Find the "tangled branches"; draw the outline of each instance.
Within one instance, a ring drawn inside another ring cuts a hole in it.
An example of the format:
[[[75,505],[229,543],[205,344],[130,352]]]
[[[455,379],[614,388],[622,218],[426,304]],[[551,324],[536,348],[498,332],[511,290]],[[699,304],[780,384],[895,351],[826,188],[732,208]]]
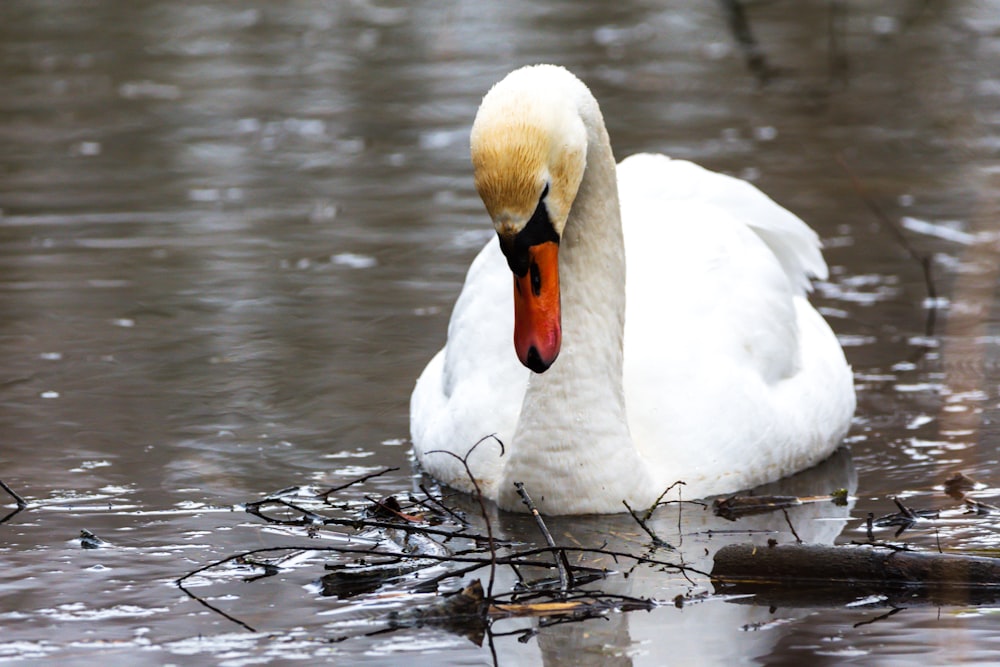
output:
[[[420,484],[420,492],[359,499],[358,486],[395,469],[391,468],[368,474],[327,490],[291,487],[244,505],[246,512],[268,524],[301,533],[310,543],[286,544],[243,551],[198,568],[175,580],[178,587],[200,604],[249,631],[257,630],[234,613],[220,608],[192,591],[192,584],[201,577],[228,571],[247,583],[271,577],[310,558],[322,558],[324,570],[317,583],[321,594],[344,599],[388,589],[412,593],[435,593],[434,602],[383,615],[378,621],[381,627],[365,634],[379,634],[403,628],[432,625],[460,633],[480,645],[486,637],[492,650],[494,621],[527,616],[538,619],[531,629],[517,631],[520,640],[526,641],[541,627],[603,616],[613,611],[649,610],[660,602],[601,589],[612,569],[645,565],[683,574],[708,575],[689,566],[655,557],[623,550],[557,544],[537,511],[533,513],[545,546],[512,541],[496,536],[485,502],[479,497],[480,517],[472,518]],[[529,511],[534,509],[526,488],[518,487]],[[499,572],[503,572],[506,590],[494,590]],[[478,577],[487,574],[489,583],[484,589]],[[337,544],[322,543],[335,536]]]

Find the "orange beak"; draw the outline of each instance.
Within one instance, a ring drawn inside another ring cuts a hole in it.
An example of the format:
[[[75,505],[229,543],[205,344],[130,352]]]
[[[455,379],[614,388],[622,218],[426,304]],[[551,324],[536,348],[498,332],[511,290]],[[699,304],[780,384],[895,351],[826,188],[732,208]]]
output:
[[[558,243],[550,241],[528,247],[529,269],[523,276],[514,275],[514,293],[515,313],[514,344],[517,355],[522,364],[538,374],[548,369],[558,356],[561,344],[561,325],[558,259]]]

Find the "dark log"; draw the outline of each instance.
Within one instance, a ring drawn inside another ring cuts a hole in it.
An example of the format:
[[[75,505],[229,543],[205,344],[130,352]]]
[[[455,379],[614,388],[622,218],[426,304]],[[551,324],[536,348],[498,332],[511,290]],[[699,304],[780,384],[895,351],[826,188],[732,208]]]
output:
[[[850,545],[838,546],[789,544],[785,545],[761,546],[750,544],[735,544],[722,547],[716,554],[711,575],[717,590],[732,591],[726,587],[739,584],[776,585],[848,586],[869,589],[944,587],[987,588],[1000,591],[1000,559],[949,553],[920,552],[865,545]]]
[[[390,612],[388,618],[391,628],[435,626],[467,638],[475,644],[481,646],[487,630],[487,613],[488,603],[481,583],[478,579],[456,593],[443,597],[424,607],[398,612]]]

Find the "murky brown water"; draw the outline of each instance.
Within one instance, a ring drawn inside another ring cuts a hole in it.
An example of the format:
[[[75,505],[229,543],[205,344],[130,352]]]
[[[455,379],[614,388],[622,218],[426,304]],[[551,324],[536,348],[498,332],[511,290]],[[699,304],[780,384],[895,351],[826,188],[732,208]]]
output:
[[[271,664],[313,662],[461,664],[490,662],[489,653],[460,637],[425,629],[361,637],[388,604],[375,596],[340,602],[315,593],[319,557],[258,583],[224,580],[209,587],[213,601],[261,631],[250,633],[183,596],[171,583],[178,575],[241,550],[305,540],[301,534],[264,526],[234,506],[288,485],[330,485],[389,465],[403,468],[364,487],[372,495],[409,489],[407,403],[413,380],[444,339],[447,317],[468,263],[492,231],[471,186],[466,136],[479,100],[490,84],[521,63],[565,63],[590,84],[603,106],[617,154],[654,149],[748,178],[812,224],[826,241],[832,276],[816,296],[843,343],[857,376],[859,407],[849,453],[776,488],[808,494],[850,484],[859,495],[852,509],[802,508],[791,514],[804,538],[847,541],[863,536],[863,517],[892,511],[891,494],[950,511],[910,538],[911,543],[961,549],[997,547],[995,518],[969,519],[935,487],[956,469],[981,479],[998,494],[1000,319],[996,310],[1000,235],[1000,3],[994,1],[853,3],[751,3],[746,16],[773,73],[762,87],[728,29],[722,3],[560,2],[84,2],[3,1],[0,16],[0,477],[33,505],[0,526],[0,661],[126,664]],[[887,610],[874,605],[778,607],[717,600],[547,628],[524,644],[512,636],[496,639],[501,664],[911,664],[984,664],[996,652],[995,605],[916,606],[864,626]],[[916,252],[931,256],[939,299],[936,328],[927,336],[928,297],[920,267],[866,207],[838,158],[839,154],[890,219],[901,221]],[[636,535],[630,518],[553,520],[556,537],[600,544],[609,535]],[[641,571],[607,585],[667,601],[691,586],[661,572]],[[681,526],[692,558],[727,541],[702,531],[730,527],[695,511]],[[516,517],[497,518],[504,534],[537,542],[533,526]],[[90,529],[113,546],[82,551],[79,530]],[[739,524],[787,534],[783,516]],[[668,539],[678,536],[675,516],[664,513],[657,526]]]

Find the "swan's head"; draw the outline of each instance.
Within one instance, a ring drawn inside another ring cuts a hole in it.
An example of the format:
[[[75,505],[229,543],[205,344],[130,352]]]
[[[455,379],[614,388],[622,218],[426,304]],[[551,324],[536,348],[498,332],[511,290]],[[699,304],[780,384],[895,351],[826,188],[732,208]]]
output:
[[[515,305],[514,347],[521,362],[535,372],[542,373],[556,360],[561,344],[561,328],[558,259],[559,244],[585,170],[587,146],[587,129],[580,112],[582,102],[592,98],[583,83],[563,68],[543,65],[518,69],[496,84],[483,99],[471,132],[471,148],[475,184],[496,229],[503,252],[514,275]]]

